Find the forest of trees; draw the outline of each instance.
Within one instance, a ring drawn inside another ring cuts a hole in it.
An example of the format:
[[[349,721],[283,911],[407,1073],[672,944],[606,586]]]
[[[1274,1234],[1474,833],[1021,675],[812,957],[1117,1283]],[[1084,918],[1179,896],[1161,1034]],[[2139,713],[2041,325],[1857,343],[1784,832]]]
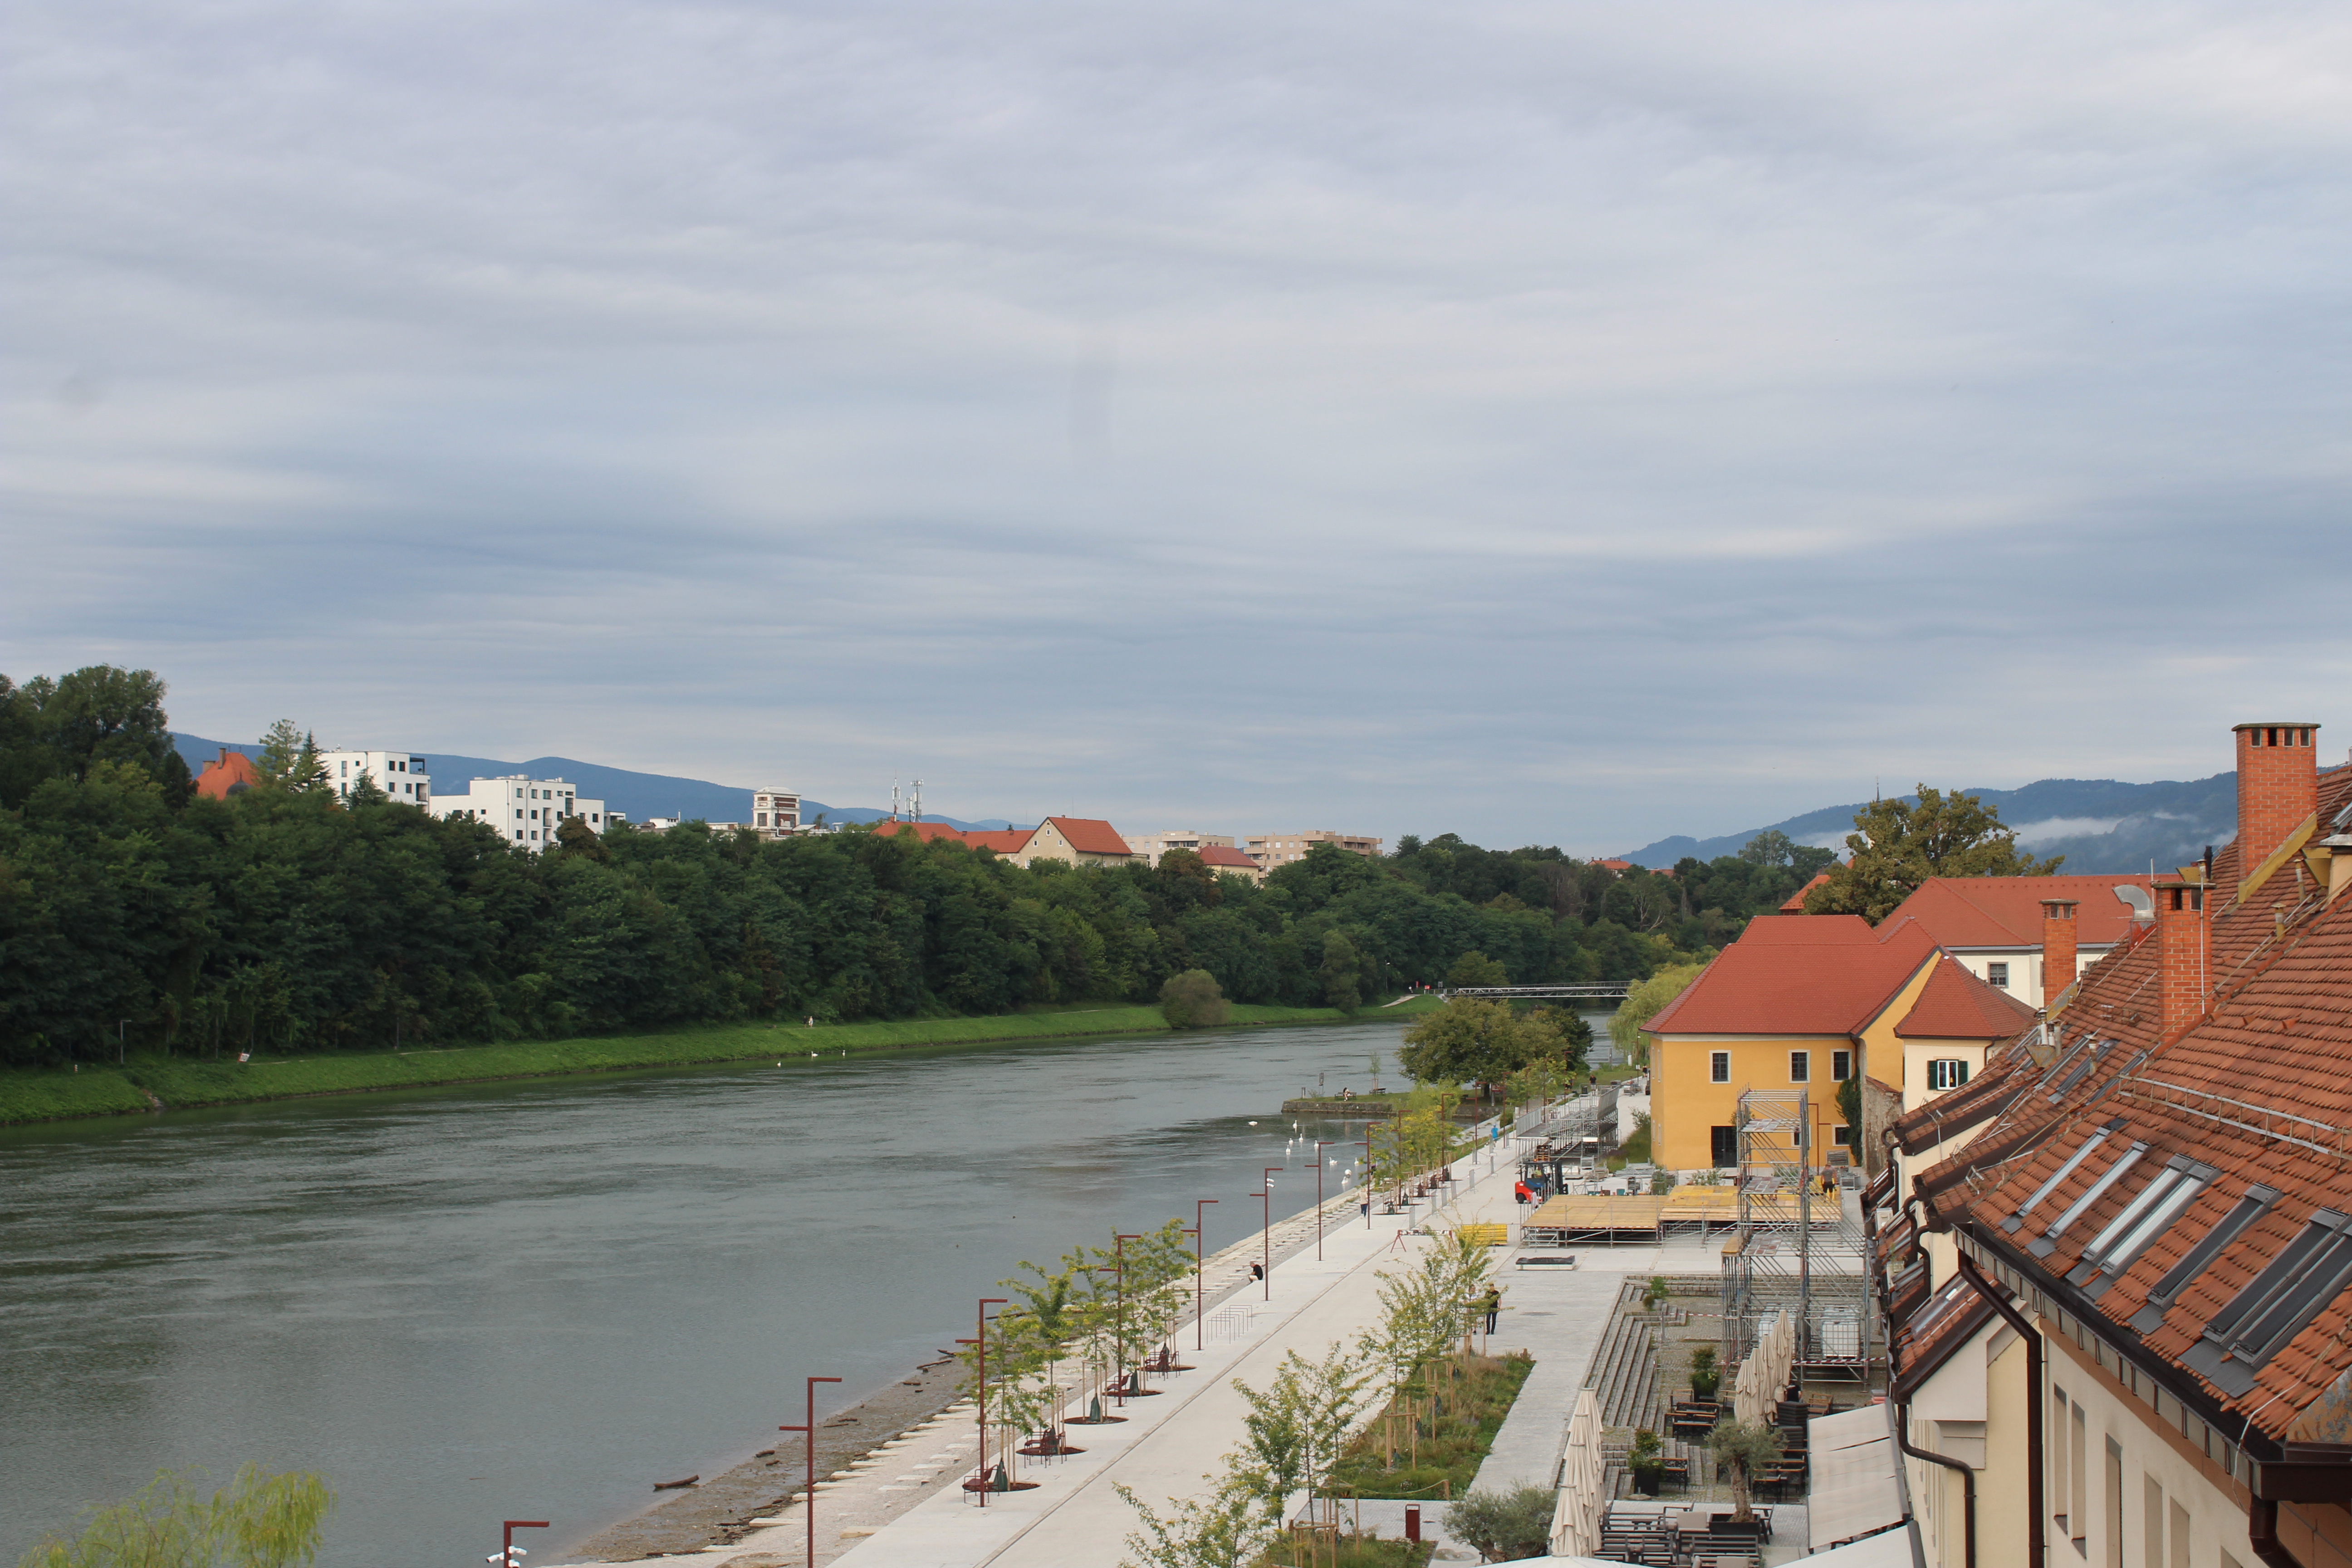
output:
[[[598,838],[574,820],[555,852],[534,857],[478,823],[439,819],[369,793],[342,802],[312,779],[284,725],[263,767],[269,783],[218,800],[198,797],[171,742],[162,682],[150,672],[96,668],[16,687],[0,676],[0,1060],[31,1064],[114,1056],[118,1046],[204,1055],[254,1047],[331,1049],[550,1037],[768,1016],[830,1020],[1001,1012],[1040,1001],[1154,1000],[1170,974],[1204,968],[1236,1002],[1349,1005],[1442,977],[1467,952],[1486,954],[1514,982],[1636,980],[1721,938],[1674,877],[1612,875],[1546,847],[1491,852],[1447,835],[1371,859],[1325,846],[1255,886],[1174,852],[1156,868],[1018,868],[964,846],[862,829],[778,841],[689,824],[660,836],[620,827]]]

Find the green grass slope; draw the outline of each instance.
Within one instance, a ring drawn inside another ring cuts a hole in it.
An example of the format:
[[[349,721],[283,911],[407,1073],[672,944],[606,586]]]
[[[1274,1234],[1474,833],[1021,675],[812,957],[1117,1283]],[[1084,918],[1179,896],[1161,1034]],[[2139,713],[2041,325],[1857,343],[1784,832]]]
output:
[[[152,1110],[152,1095],[167,1108],[196,1108],[319,1095],[774,1058],[789,1054],[860,1054],[907,1047],[1001,1043],[1170,1032],[1156,1005],[1095,1005],[1041,1009],[1011,1015],[805,1026],[782,1022],[715,1026],[666,1033],[427,1049],[262,1058],[246,1064],[155,1058],[134,1058],[124,1068],[85,1063],[80,1070],[0,1069],[0,1124]],[[1332,1009],[1234,1005],[1231,1024],[1254,1026],[1350,1021]],[[1354,1021],[1383,1020],[1425,1011],[1430,1005],[1417,998],[1393,1008],[1361,1010]]]

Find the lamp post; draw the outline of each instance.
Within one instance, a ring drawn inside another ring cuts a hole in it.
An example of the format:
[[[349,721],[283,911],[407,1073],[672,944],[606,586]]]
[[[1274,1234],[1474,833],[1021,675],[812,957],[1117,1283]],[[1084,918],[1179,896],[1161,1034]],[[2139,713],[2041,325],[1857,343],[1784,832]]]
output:
[[[1117,1306],[1118,1335],[1117,1344],[1122,1355],[1126,1352],[1123,1244],[1126,1239],[1140,1239],[1140,1233],[1114,1233],[1114,1255],[1117,1267],[1115,1280]],[[1129,1391],[1129,1381],[1133,1374],[1129,1369],[1122,1365],[1120,1369],[1120,1404]]]
[[[1367,1122],[1367,1131],[1361,1142],[1365,1151],[1364,1164],[1364,1194],[1363,1209],[1368,1229],[1371,1227],[1370,1203],[1373,1182],[1372,1146],[1372,1131],[1370,1123]]]
[[[1204,1310],[1204,1207],[1217,1203],[1215,1199],[1196,1200],[1196,1225],[1193,1230],[1196,1245],[1196,1351],[1202,1349],[1202,1317]]]
[[[1271,1175],[1287,1167],[1263,1167],[1262,1190],[1258,1194],[1263,1199],[1262,1237],[1262,1281],[1264,1288],[1264,1299],[1271,1301],[1270,1233],[1270,1217]]]
[[[505,1521],[503,1524],[502,1547],[499,1555],[486,1559],[488,1563],[498,1565],[501,1568],[520,1568],[519,1559],[529,1554],[526,1550],[515,1547],[512,1542],[512,1530],[519,1528],[550,1528],[549,1521]]]
[[[1325,1170],[1323,1150],[1342,1141],[1317,1141],[1314,1145],[1318,1181],[1317,1222],[1317,1254],[1318,1262],[1323,1259],[1323,1185]]]
[[[778,1429],[783,1432],[798,1432],[804,1435],[805,1488],[803,1502],[806,1511],[806,1546],[810,1568],[814,1568],[814,1436],[816,1426],[814,1416],[814,1388],[818,1382],[840,1383],[841,1377],[810,1376],[805,1379],[806,1419],[804,1426],[782,1425]]]
[[[985,1508],[992,1481],[988,1460],[988,1441],[986,1410],[985,1350],[986,1305],[1006,1303],[1008,1299],[978,1299],[976,1316],[976,1332],[977,1360],[976,1391],[979,1427],[980,1464],[981,1474],[980,1506]]]

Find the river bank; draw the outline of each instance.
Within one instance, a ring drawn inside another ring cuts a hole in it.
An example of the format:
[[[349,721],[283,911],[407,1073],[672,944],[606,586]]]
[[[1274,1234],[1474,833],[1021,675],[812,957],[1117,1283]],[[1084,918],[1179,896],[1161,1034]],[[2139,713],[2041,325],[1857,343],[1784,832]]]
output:
[[[1173,1034],[1155,1005],[1097,1005],[991,1016],[805,1026],[758,1023],[640,1035],[410,1050],[257,1058],[249,1063],[194,1061],[176,1058],[134,1058],[123,1065],[82,1063],[78,1068],[0,1069],[0,1126],[318,1097],[797,1057],[857,1057],[905,1048],[1075,1040],[1092,1037]],[[1386,1020],[1433,1010],[1435,1001],[1415,996],[1371,1016],[1349,1016],[1331,1009],[1234,1005],[1228,1026],[1242,1028]]]

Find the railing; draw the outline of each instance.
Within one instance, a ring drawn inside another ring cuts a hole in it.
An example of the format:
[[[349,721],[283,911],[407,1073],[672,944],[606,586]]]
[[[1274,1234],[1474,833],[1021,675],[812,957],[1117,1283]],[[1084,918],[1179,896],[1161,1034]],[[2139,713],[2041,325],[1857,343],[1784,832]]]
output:
[[[2115,1091],[2120,1099],[2147,1100],[2264,1138],[2341,1158],[2352,1157],[2352,1128],[2326,1123],[2204,1090],[2142,1078],[2126,1079]],[[2273,1124],[2285,1122],[2324,1137],[2326,1142],[2284,1131]],[[2252,1122],[2211,1110],[2210,1106],[2226,1106],[2261,1119]]]

